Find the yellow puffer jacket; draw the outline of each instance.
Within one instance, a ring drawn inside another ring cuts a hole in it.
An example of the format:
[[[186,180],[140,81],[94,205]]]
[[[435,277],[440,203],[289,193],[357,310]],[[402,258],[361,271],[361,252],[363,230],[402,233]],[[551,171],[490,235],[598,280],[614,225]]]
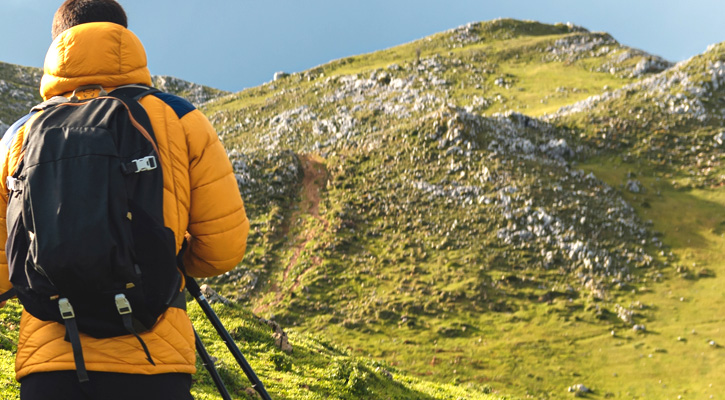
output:
[[[169,94],[148,95],[140,101],[149,116],[157,139],[164,176],[164,223],[175,232],[178,251],[185,237],[190,241],[185,256],[186,273],[198,277],[218,275],[234,268],[244,255],[249,225],[233,171],[225,151],[213,128],[204,115],[185,100]],[[44,100],[59,95],[67,95],[80,86],[97,84],[110,88],[128,84],[152,84],[145,52],[139,39],[127,29],[113,23],[90,23],[73,27],[57,37],[48,51],[40,91]],[[147,374],[195,372],[195,344],[192,326],[185,311],[172,307],[159,320],[152,330],[141,335],[155,361],[156,366],[149,363],[138,341],[131,335],[107,339],[97,339],[81,334],[85,362],[88,370],[95,371]],[[76,369],[70,343],[64,341],[65,329],[62,324],[41,321],[24,312],[22,316],[16,361],[16,379],[37,372]],[[0,144],[0,244],[0,294],[11,288],[4,244],[7,240],[6,213],[8,191],[5,178],[15,171],[28,122],[32,123],[32,117],[25,117],[11,127]]]

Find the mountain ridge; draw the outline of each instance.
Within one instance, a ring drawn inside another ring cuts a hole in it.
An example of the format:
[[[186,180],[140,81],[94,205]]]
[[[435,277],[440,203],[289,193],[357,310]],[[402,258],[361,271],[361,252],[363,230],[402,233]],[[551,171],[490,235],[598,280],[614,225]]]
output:
[[[0,61],[0,95],[3,101],[4,107],[0,108],[0,131],[4,132],[13,122],[28,112],[35,105],[42,101],[38,90],[43,72],[42,68],[20,66],[6,63]],[[230,93],[221,90],[186,81],[173,77],[161,75],[152,75],[152,85],[160,90],[183,97],[198,107],[211,100]]]

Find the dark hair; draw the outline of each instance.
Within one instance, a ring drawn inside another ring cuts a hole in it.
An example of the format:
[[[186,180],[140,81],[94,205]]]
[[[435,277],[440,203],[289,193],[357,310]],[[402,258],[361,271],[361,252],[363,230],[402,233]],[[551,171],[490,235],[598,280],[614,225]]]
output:
[[[126,14],[121,5],[114,0],[66,0],[55,13],[52,26],[52,37],[55,38],[64,31],[77,25],[92,22],[112,22],[123,26],[128,27]]]

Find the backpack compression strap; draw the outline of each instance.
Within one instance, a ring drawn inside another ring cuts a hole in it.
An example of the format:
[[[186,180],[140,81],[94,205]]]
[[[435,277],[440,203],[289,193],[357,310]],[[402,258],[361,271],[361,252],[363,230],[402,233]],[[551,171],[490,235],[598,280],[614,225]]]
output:
[[[13,288],[4,293],[0,294],[0,303],[1,303],[10,299],[16,296],[16,289]]]
[[[65,325],[67,335],[72,347],[76,368],[77,375],[81,383],[88,382],[89,380],[88,374],[85,365],[79,333],[75,318],[75,314],[72,306],[66,297],[59,300],[59,309]]]
[[[128,332],[134,335],[141,345],[147,357],[147,359],[152,365],[156,365],[152,358],[147,346],[134,328],[131,305],[126,297],[122,293],[115,296],[116,307],[120,315],[121,315],[124,327]]]

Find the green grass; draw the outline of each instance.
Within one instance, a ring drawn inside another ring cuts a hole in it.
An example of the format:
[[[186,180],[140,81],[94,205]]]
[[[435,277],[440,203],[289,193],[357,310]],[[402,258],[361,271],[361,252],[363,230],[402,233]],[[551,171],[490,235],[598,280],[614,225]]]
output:
[[[0,399],[5,400],[10,400],[19,398],[19,384],[15,380],[14,365],[15,353],[17,349],[18,332],[20,321],[20,315],[21,307],[13,300],[7,303],[5,307],[0,308],[0,387],[4,388],[0,392]]]
[[[534,66],[518,64],[504,68],[504,72],[520,78],[521,83],[512,96],[516,105],[516,109],[530,116],[539,116],[556,111],[563,106],[583,100],[593,95],[601,93],[604,87],[616,88],[628,83],[607,73],[600,72],[594,73],[585,69],[578,65],[568,65],[558,62]],[[542,98],[542,93],[546,94]]]
[[[403,399],[415,398],[426,399],[452,399],[461,396],[468,398],[486,400],[495,398],[474,387],[459,387],[452,385],[430,383],[404,373],[386,363],[356,356],[346,348],[335,343],[328,337],[319,333],[312,336],[301,334],[294,329],[286,329],[294,351],[286,354],[275,346],[271,330],[263,324],[254,320],[253,316],[240,308],[214,306],[225,325],[238,342],[242,352],[273,398],[286,399],[357,399],[361,398],[374,399],[380,398]],[[223,344],[215,338],[216,334],[195,306],[191,306],[190,315],[201,336],[213,345],[208,346],[210,353],[219,358],[220,371],[230,387],[238,392],[250,385]],[[214,394],[204,371],[197,374],[194,394],[198,399],[202,393]],[[216,394],[209,398],[219,398]]]
[[[494,400],[502,398],[491,394],[486,388],[435,383],[405,373],[386,363],[356,356],[343,346],[334,343],[330,338],[319,334],[313,336],[302,334],[293,329],[286,329],[293,348],[291,353],[284,352],[277,347],[270,328],[247,311],[238,306],[223,306],[216,303],[213,308],[238,345],[252,369],[258,376],[273,399],[377,399],[381,398],[398,399],[469,399]],[[188,304],[190,316],[195,327],[210,354],[217,359],[216,366],[233,398],[255,398],[247,378],[200,309],[193,301]],[[19,398],[19,385],[14,379],[14,354],[20,310],[19,304],[13,300],[0,310],[0,339],[2,343],[0,366],[1,400],[14,400]],[[221,397],[201,362],[197,360],[197,374],[193,377],[192,395],[200,400],[215,400]]]
[[[723,347],[710,345],[710,340],[720,345],[725,340],[725,332],[721,328],[724,321],[725,304],[723,291],[725,240],[722,229],[725,212],[725,193],[722,189],[712,190],[677,190],[669,182],[655,176],[648,178],[640,177],[649,194],[639,195],[629,194],[630,202],[637,206],[641,215],[653,221],[654,229],[663,233],[663,240],[675,255],[677,263],[663,271],[664,279],[658,282],[648,282],[633,293],[632,297],[647,307],[646,335],[623,332],[611,341],[616,345],[604,347],[604,354],[597,372],[598,379],[611,382],[610,386],[624,385],[619,394],[631,393],[650,398],[673,398],[680,395],[695,398],[704,398],[724,392],[723,379],[725,375],[719,366],[725,359]],[[583,168],[594,172],[614,186],[624,183],[632,165],[608,159],[594,160]],[[618,372],[618,377],[608,376],[617,364],[628,367]]]

